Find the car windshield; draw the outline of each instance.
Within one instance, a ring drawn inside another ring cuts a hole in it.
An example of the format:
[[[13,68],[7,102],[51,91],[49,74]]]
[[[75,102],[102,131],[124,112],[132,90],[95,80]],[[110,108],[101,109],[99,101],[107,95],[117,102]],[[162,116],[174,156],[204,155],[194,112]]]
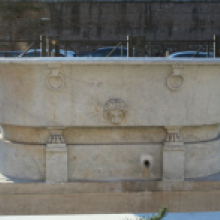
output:
[[[205,53],[201,54],[197,54],[196,58],[197,57],[207,57],[207,54]],[[209,57],[213,57],[212,54],[209,54]]]
[[[7,53],[7,57],[18,57],[20,54],[21,53]]]
[[[34,52],[27,53],[22,57],[40,57],[40,53],[41,52],[38,51]]]
[[[113,57],[121,57],[121,49],[116,49],[112,55],[110,56]],[[123,56],[127,56],[127,50],[123,50]]]
[[[90,54],[92,57],[105,57],[109,54],[111,50],[109,49],[105,49],[107,50],[99,50],[95,51]]]
[[[95,51],[87,55],[87,56],[96,57],[105,57],[115,48],[111,48],[107,49],[104,49]],[[119,48],[117,49],[112,53],[110,57],[120,57],[121,55],[121,49]],[[123,49],[123,56],[127,56],[127,50]]]
[[[185,53],[187,54],[179,54],[174,57],[192,57],[196,55],[196,53],[194,54],[189,54]]]
[[[194,51],[196,52],[182,52],[181,54],[181,52],[174,54],[170,55],[171,58],[185,58],[183,57],[188,58],[207,58],[207,55],[208,53],[204,52],[198,52]],[[209,53],[209,56],[210,57],[214,57],[212,53]]]

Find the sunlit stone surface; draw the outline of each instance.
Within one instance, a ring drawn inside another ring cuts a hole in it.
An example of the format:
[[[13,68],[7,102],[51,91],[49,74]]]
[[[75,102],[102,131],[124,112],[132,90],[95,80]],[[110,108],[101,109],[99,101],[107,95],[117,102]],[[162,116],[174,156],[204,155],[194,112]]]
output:
[[[159,180],[183,180],[187,178],[203,177],[220,172],[220,143],[219,139],[220,107],[220,59],[183,59],[115,58],[90,59],[82,58],[46,58],[38,59],[33,59],[0,59],[0,123],[3,129],[3,136],[0,146],[0,173],[13,177],[34,180],[61,182],[80,180],[122,180],[126,179]]]

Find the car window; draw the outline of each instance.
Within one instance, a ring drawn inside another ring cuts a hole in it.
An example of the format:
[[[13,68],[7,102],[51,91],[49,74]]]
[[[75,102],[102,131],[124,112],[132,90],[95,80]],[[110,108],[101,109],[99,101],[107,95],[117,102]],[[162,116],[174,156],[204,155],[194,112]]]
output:
[[[35,51],[37,52],[31,52],[27,53],[22,57],[40,57],[40,51]],[[61,57],[66,57],[62,54],[58,55]]]
[[[40,57],[40,52],[38,51],[34,52],[31,52],[24,55],[23,57]]]
[[[197,54],[196,57],[206,57],[206,54]]]
[[[109,54],[111,50],[109,49],[105,49],[107,50],[101,50],[95,51],[92,53],[91,54],[92,57],[105,57]]]
[[[121,49],[116,49],[111,56],[112,57],[121,57]],[[123,56],[126,57],[127,55],[127,50],[123,50]]]
[[[19,53],[6,53],[7,55],[7,57],[17,57],[21,54]]]
[[[5,53],[1,52],[0,55],[0,57],[5,57]]]
[[[193,54],[179,54],[174,57],[193,57],[195,55]]]

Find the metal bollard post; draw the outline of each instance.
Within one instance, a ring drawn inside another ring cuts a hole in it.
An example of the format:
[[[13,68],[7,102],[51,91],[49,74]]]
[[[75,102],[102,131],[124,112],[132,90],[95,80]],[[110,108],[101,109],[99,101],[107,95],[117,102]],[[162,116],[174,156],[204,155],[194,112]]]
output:
[[[127,57],[133,57],[133,48],[134,40],[133,36],[127,36]]]
[[[140,37],[139,36],[135,36],[134,39],[134,43],[135,47],[134,56],[137,57],[139,56],[140,44]]]
[[[65,56],[66,58],[67,56],[67,42],[64,43]]]
[[[59,35],[58,35],[56,36],[55,37],[55,57],[59,57],[60,55],[60,48]]]
[[[41,40],[40,45],[40,50],[41,48],[40,52],[40,56],[42,57],[46,57],[47,53],[46,55],[46,36],[45,35],[41,35],[40,38],[40,42]]]
[[[122,58],[124,54],[123,53],[123,45],[121,43],[121,56]]]
[[[145,36],[140,36],[140,51],[141,53],[140,52],[141,57],[145,57]]]
[[[52,37],[50,36],[46,36],[46,53],[47,57],[51,57],[52,46],[51,39],[52,41]]]
[[[220,57],[219,51],[220,47],[220,36],[218,35],[214,35],[214,56],[215,58]]]
[[[152,55],[152,42],[149,42],[148,52],[148,56],[151,57]]]
[[[206,56],[208,59],[209,55],[209,41],[208,44],[206,46]]]

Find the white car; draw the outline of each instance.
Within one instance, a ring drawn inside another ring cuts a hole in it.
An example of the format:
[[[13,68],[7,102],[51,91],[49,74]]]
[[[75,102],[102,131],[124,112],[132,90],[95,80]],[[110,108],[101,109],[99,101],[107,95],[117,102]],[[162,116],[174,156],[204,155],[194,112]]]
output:
[[[30,49],[32,50],[28,50],[23,56],[21,55],[18,56],[19,58],[24,57],[40,57],[41,50],[39,49],[33,50],[35,49]],[[75,57],[76,55],[76,53],[72,51],[66,51],[61,49],[60,52],[60,57]],[[52,51],[55,52],[54,48]],[[67,56],[65,55],[66,53],[67,55]]]

